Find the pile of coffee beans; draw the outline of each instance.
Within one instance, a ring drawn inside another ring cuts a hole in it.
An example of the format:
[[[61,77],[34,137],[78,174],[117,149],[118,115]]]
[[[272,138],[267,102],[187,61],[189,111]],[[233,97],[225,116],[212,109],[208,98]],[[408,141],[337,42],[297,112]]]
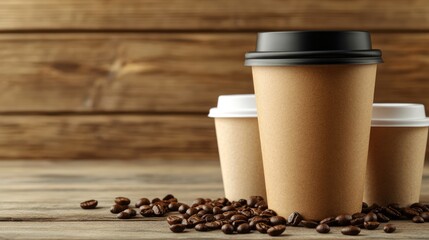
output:
[[[410,220],[415,223],[429,222],[429,204],[415,203],[407,207],[401,207],[397,204],[390,204],[386,206],[362,204],[362,211],[351,215],[345,214],[337,216],[328,217],[320,221],[316,221],[309,219],[304,219],[300,213],[294,212],[286,218],[278,215],[274,210],[269,209],[264,199],[259,196],[253,196],[248,199],[241,199],[237,201],[230,201],[224,197],[213,200],[208,198],[197,198],[190,205],[179,202],[171,193],[162,198],[155,198],[151,200],[147,198],[141,198],[135,203],[135,207],[143,217],[161,217],[170,212],[178,212],[178,215],[169,215],[166,219],[171,231],[178,234],[188,229],[192,229],[203,232],[207,231],[220,230],[225,234],[243,234],[250,233],[255,231],[272,236],[279,236],[286,230],[286,226],[313,228],[319,233],[324,234],[329,233],[331,227],[342,227],[341,233],[345,235],[358,235],[362,229],[375,230],[379,228],[381,223],[385,223],[391,220]],[[118,197],[114,199],[115,204],[111,206],[110,212],[116,214],[118,219],[127,219],[135,217],[137,213],[130,205],[130,199],[125,197]],[[98,202],[94,199],[80,203],[82,209],[93,209],[97,207]],[[387,233],[393,233],[397,228],[392,224],[384,224],[383,231]]]

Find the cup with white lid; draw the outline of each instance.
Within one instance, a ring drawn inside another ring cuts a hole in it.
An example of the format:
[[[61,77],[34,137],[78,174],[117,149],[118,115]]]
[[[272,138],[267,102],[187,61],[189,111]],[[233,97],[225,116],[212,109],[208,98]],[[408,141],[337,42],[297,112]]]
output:
[[[243,94],[239,95],[225,95],[219,96],[217,106],[218,107],[210,109],[209,117],[214,118],[222,173],[225,195],[228,199],[233,200],[245,199],[251,196],[261,196],[266,198],[264,177],[257,118],[255,98],[254,94]]]
[[[423,104],[400,103],[373,103],[373,109],[370,138],[370,142],[366,176],[364,197],[364,201],[370,204],[376,203],[380,205],[386,205],[392,203],[396,203],[402,206],[406,206],[419,201],[426,147],[428,134],[429,120],[425,114],[425,109]]]

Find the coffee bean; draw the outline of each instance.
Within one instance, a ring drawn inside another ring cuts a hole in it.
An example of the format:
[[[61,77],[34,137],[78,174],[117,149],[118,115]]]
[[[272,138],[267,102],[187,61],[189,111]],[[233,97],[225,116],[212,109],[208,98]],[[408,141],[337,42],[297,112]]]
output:
[[[191,216],[198,213],[198,210],[194,207],[190,207],[190,208],[186,210],[186,214],[191,215]]]
[[[423,212],[419,215],[426,221],[424,222],[429,222],[429,212]]]
[[[336,219],[335,221],[335,217],[329,217],[327,218],[326,218],[320,221],[320,224],[327,224],[329,226],[333,226],[337,224]]]
[[[250,232],[251,228],[250,230],[250,227],[248,223],[243,223],[239,225],[236,229],[237,233],[241,234],[245,234]]]
[[[161,200],[167,200],[167,201],[175,198],[172,194],[168,194]]]
[[[216,230],[221,228],[223,224],[222,221],[218,220],[217,221],[209,222],[205,223],[206,227],[210,230]]]
[[[388,233],[392,233],[396,230],[396,226],[392,224],[386,224],[383,228],[384,232]]]
[[[207,212],[203,210],[201,210],[196,214],[200,217],[202,217],[202,216],[207,214]]]
[[[387,216],[392,219],[396,219],[400,218],[402,214],[401,213],[401,212],[397,210],[397,209],[391,206],[388,206],[388,207],[384,209],[383,213]]]
[[[131,218],[131,216],[128,212],[124,211],[123,211],[117,214],[117,216],[118,219],[127,219]]]
[[[351,220],[352,220],[352,216],[351,215],[343,214],[341,215],[340,215],[335,218],[336,222],[339,226],[344,226],[349,225]]]
[[[155,216],[163,216],[166,212],[166,210],[164,206],[160,204],[155,204],[152,206],[152,210]]]
[[[253,216],[252,212],[248,209],[242,209],[244,210],[240,210],[239,213],[247,217],[248,218],[254,217]]]
[[[373,222],[378,220],[377,216],[374,212],[370,212],[365,216],[364,221],[367,222]]]
[[[136,211],[134,209],[130,208],[127,209],[122,212],[125,212],[129,214],[131,218],[132,217],[135,217],[136,215]]]
[[[169,227],[172,232],[176,233],[180,233],[184,231],[186,227],[185,225],[181,224],[176,224],[172,225]]]
[[[364,222],[364,227],[368,230],[374,230],[378,228],[380,224],[379,222]]]
[[[229,212],[224,212],[223,214],[225,218],[225,219],[229,219],[233,216],[236,215],[237,212],[235,211],[227,211]]]
[[[367,215],[364,213],[356,213],[352,215],[352,218],[355,219],[359,218],[363,218]]]
[[[247,204],[247,200],[245,199],[239,199],[238,201],[242,206],[246,206]]]
[[[155,198],[151,200],[151,203],[155,203],[163,201],[159,198]]]
[[[237,229],[239,225],[244,224],[242,223],[247,223],[247,221],[245,220],[235,220],[237,221],[232,221],[232,224],[235,229]]]
[[[128,208],[128,206],[126,205],[122,205],[114,204],[116,205],[112,205],[111,209],[110,207],[110,212],[116,214],[121,212]]]
[[[264,200],[264,198],[260,196],[251,196],[247,202],[249,207],[255,207],[255,205],[259,202]]]
[[[144,205],[148,205],[150,204],[150,200],[146,198],[142,198],[140,199],[135,203],[135,207],[138,208],[139,208]]]
[[[178,209],[181,205],[181,203],[175,202],[170,202],[168,205],[168,210],[171,211],[177,211]]]
[[[360,233],[361,229],[359,227],[353,226],[349,226],[345,227],[341,229],[341,233],[345,235],[358,235]]]
[[[215,208],[214,206],[212,210],[213,214],[219,214],[223,213],[222,209],[221,208],[216,206]]]
[[[202,216],[201,219],[206,222],[212,222],[216,220],[217,219],[215,219],[213,214],[206,214]]]
[[[415,216],[419,216],[420,214],[419,212],[413,209],[408,207],[409,208],[404,208],[402,209],[402,213],[409,218],[413,218]]]
[[[267,233],[268,229],[272,227],[266,223],[262,222],[260,222],[256,224],[256,230],[261,233]]]
[[[380,213],[376,213],[378,221],[381,222],[386,223],[384,222],[389,222],[390,220],[390,218],[389,218],[385,215],[384,214],[379,212]]]
[[[309,220],[302,220],[301,223],[304,227],[309,228],[315,228],[319,225],[318,222]]]
[[[297,212],[293,212],[288,218],[288,224],[294,226],[298,226],[299,224],[303,219],[303,217]]]
[[[203,223],[204,222],[200,217],[196,215],[193,215],[191,216],[187,219],[189,223],[195,226],[196,225],[200,223]]]
[[[286,229],[286,226],[284,225],[277,225],[272,227],[267,230],[268,235],[273,236],[278,236],[282,234]]]
[[[234,215],[229,219],[233,221],[239,220],[243,220],[247,221],[249,219],[245,216],[240,214],[236,214]]]
[[[166,220],[167,220],[167,221],[170,225],[179,224],[182,222],[183,218],[180,217],[176,215],[170,215],[172,216],[168,216]]]
[[[392,208],[397,210],[400,211],[401,209],[400,205],[397,203],[391,203],[387,205],[388,208]]]
[[[222,214],[217,214],[215,215],[214,216],[215,220],[221,220],[225,219],[225,216]]]
[[[268,209],[268,206],[266,202],[264,201],[266,200],[261,200],[263,201],[260,201],[254,206],[263,211],[264,210]]]
[[[230,224],[224,224],[221,228],[222,232],[225,234],[233,234],[234,231],[234,227]]]
[[[362,217],[360,218],[352,219],[350,222],[350,224],[354,226],[358,226],[358,227],[362,225],[363,223],[364,225],[364,218]]]
[[[277,216],[277,214],[274,210],[268,209],[266,209],[262,211],[260,215],[262,217],[268,217]]]
[[[96,200],[88,200],[80,203],[80,207],[83,209],[95,209],[97,207],[98,201]]]
[[[231,206],[225,206],[221,209],[223,212],[234,211],[236,210],[235,207]]]
[[[366,202],[362,202],[362,209],[368,208],[368,204]]]
[[[330,226],[327,224],[320,224],[316,227],[316,231],[319,233],[329,233],[330,231]]]
[[[202,210],[206,211],[208,213],[213,213],[213,207],[212,207],[209,205],[202,205]]]
[[[188,219],[183,219],[181,224],[185,225],[187,229],[188,228],[193,228],[195,225],[189,222]]]
[[[140,210],[140,214],[145,217],[150,217],[154,216],[154,213],[152,209],[152,206],[148,205],[143,205],[138,209]]]
[[[287,224],[287,220],[284,217],[280,216],[274,216],[270,217],[269,221],[273,226],[278,225],[285,225]]]
[[[115,199],[115,203],[119,205],[129,205],[130,203],[130,199],[129,199],[125,197],[116,197]]]
[[[414,216],[412,219],[413,222],[416,223],[424,223],[425,221],[423,217],[419,216]]]
[[[209,231],[209,230],[205,224],[204,223],[200,223],[196,225],[195,226],[195,230],[198,231],[204,232]]]
[[[183,204],[179,206],[178,211],[178,212],[183,214],[187,212],[187,210],[191,207],[187,206],[189,205]]]

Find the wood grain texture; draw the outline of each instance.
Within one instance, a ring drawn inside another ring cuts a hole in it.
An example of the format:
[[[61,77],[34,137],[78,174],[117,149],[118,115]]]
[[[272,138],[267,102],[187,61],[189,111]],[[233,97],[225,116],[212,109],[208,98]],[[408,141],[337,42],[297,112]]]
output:
[[[82,115],[38,116],[31,115],[23,116],[0,116],[0,158],[17,158],[38,159],[42,158],[57,159],[86,159],[90,158],[115,159],[218,159],[213,120],[205,116],[191,115],[187,116],[173,115]]]
[[[171,233],[163,217],[157,218],[144,218],[140,216],[129,220],[118,220],[108,210],[114,198],[119,195],[129,197],[133,202],[141,197],[162,197],[168,193],[172,193],[181,201],[187,203],[198,197],[206,197],[215,198],[224,196],[219,161],[198,161],[198,165],[193,160],[175,161],[47,161],[0,161],[0,171],[2,178],[0,182],[0,235],[2,239],[169,239],[173,238],[202,239],[270,239],[267,235],[256,233],[229,236],[217,231],[203,233],[189,230],[182,234]],[[429,233],[428,223],[416,224],[406,221],[393,221],[397,226],[397,231],[393,234],[386,234],[380,229],[372,231],[362,230],[359,239],[426,239]],[[288,227],[285,234],[278,239],[345,239],[338,227],[333,227],[330,234],[318,234],[312,229]],[[429,166],[425,166],[421,201],[429,201]],[[92,210],[81,210],[78,203],[91,198],[99,199],[99,208]]]
[[[0,34],[0,112],[168,112],[179,112],[207,113],[210,107],[215,106],[218,94],[253,93],[250,67],[243,67],[244,52],[253,50],[256,35],[252,33],[215,33],[185,34],[170,33],[172,34],[28,34],[24,35],[8,34]],[[373,37],[374,47],[382,49],[385,63],[379,65],[375,100],[393,102],[420,102],[429,106],[429,86],[428,81],[429,71],[428,50],[429,33],[375,33]]]
[[[311,0],[248,0],[244,3],[239,0],[222,0],[218,1],[204,0],[171,0],[167,1],[149,0],[94,0],[90,1],[82,0],[1,0],[0,5],[0,30],[7,31],[34,30],[158,30],[260,30],[311,29],[357,29],[380,30],[429,30],[429,3],[425,0],[354,0],[350,1],[334,0],[317,1]]]

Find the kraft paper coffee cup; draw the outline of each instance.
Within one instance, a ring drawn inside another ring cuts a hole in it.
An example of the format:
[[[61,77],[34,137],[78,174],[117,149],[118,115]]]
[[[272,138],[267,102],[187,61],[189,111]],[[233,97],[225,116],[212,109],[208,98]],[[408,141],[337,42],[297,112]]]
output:
[[[252,67],[258,114],[268,206],[280,215],[287,216],[296,210],[305,218],[318,220],[327,217],[346,213],[350,214],[361,211],[371,123],[371,115],[377,64],[382,62],[381,51],[372,49],[369,33],[356,31],[293,31],[289,32],[266,32],[258,34],[256,52],[246,53],[245,65]]]
[[[382,205],[386,205],[392,203],[397,203],[403,206],[406,206],[419,201],[426,147],[428,134],[429,118],[426,118],[424,106],[422,104],[390,103],[375,103],[373,109],[373,113],[368,160],[365,188],[364,201],[370,204],[376,203]]]
[[[223,180],[225,195],[228,199],[233,200],[246,199],[250,196],[261,196],[266,198],[265,185],[261,150],[257,119],[256,109],[255,96],[251,94],[243,95],[227,95],[219,96],[218,101],[217,108],[210,109],[209,117],[214,118]]]

